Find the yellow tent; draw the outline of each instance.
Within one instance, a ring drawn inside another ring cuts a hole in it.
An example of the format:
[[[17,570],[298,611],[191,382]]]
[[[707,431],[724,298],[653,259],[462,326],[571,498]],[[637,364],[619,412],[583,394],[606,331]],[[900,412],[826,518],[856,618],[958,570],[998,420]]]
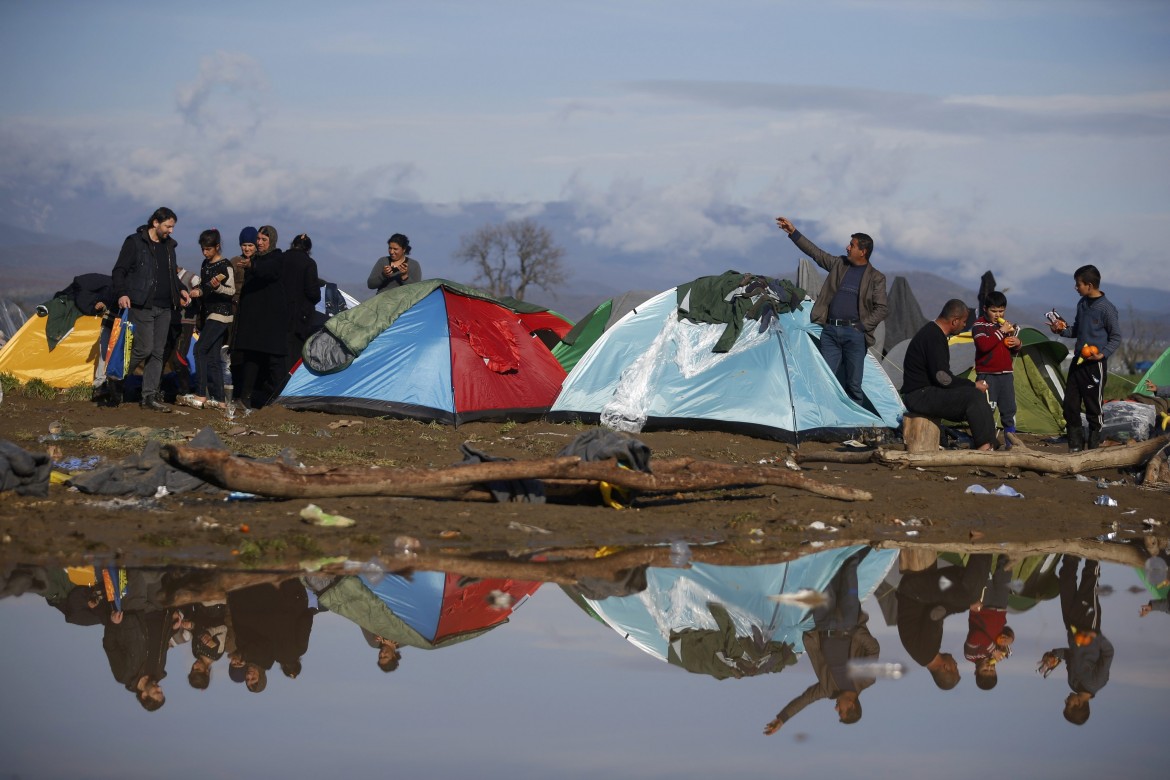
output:
[[[48,317],[32,316],[0,350],[0,373],[12,374],[23,383],[37,378],[53,387],[66,388],[93,382],[97,360],[101,321],[100,316],[82,316],[77,319],[72,330],[50,352],[45,332]]]

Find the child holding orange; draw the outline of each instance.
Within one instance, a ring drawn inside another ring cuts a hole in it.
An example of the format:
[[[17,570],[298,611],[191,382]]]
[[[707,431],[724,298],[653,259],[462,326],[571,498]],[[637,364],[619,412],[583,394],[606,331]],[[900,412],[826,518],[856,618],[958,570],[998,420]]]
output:
[[[1094,449],[1100,446],[1102,421],[1101,409],[1107,373],[1107,360],[1121,344],[1121,334],[1117,309],[1100,289],[1101,275],[1094,265],[1084,265],[1074,273],[1075,289],[1081,297],[1077,306],[1075,319],[1071,327],[1061,318],[1050,324],[1050,330],[1059,336],[1075,339],[1072,363],[1068,375],[1063,408],[1070,452],[1078,452],[1085,448]],[[1088,422],[1088,435],[1087,442],[1080,418],[1082,406]]]

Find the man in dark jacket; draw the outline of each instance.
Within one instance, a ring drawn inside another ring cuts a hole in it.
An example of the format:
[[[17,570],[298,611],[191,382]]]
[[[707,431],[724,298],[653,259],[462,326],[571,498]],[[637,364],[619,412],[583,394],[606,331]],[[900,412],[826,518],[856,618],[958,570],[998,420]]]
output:
[[[159,390],[166,353],[167,339],[174,311],[188,305],[190,301],[188,293],[179,286],[175,248],[177,244],[171,237],[177,218],[171,209],[160,206],[143,226],[126,238],[111,274],[114,293],[120,308],[130,310],[130,320],[134,328],[134,340],[128,374],[144,363],[141,407],[168,413],[169,409],[160,399]]]
[[[966,328],[969,307],[960,299],[951,299],[945,305],[936,320],[925,324],[911,340],[904,357],[901,395],[907,410],[927,416],[969,423],[976,450],[991,450],[996,437],[994,418],[987,397],[988,384],[982,380],[975,382],[951,374],[948,338]]]
[[[777,225],[786,232],[799,249],[827,271],[828,275],[814,303],[809,319],[823,327],[818,349],[850,398],[860,405],[865,405],[865,397],[861,389],[866,350],[875,343],[874,330],[888,314],[886,278],[869,263],[873,248],[873,238],[863,233],[853,233],[844,256],[834,256],[819,248],[800,233],[786,217],[777,217]]]

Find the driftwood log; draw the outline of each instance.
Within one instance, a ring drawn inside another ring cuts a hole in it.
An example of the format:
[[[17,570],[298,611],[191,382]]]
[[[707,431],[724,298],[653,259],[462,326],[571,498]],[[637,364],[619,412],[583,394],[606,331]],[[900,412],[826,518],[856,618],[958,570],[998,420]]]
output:
[[[736,486],[763,485],[783,486],[845,501],[867,501],[873,498],[867,491],[820,482],[783,468],[752,465],[741,466],[686,458],[652,461],[653,474],[618,467],[615,461],[585,462],[574,456],[518,461],[496,461],[444,468],[331,467],[327,466],[294,467],[280,463],[263,463],[221,450],[197,448],[184,445],[168,445],[162,448],[163,457],[171,464],[222,488],[278,498],[319,498],[349,496],[416,497],[490,501],[492,495],[482,486],[492,482],[523,479],[577,480],[600,481],[646,493],[681,492],[718,489]]]
[[[1079,453],[1049,454],[1031,450],[984,451],[970,450],[958,450],[929,453],[914,453],[884,449],[875,450],[874,461],[885,465],[901,467],[916,466],[926,467],[973,466],[1019,468],[1040,472],[1069,475],[1092,470],[1138,466],[1144,464],[1160,450],[1170,444],[1170,436],[1162,436],[1145,442],[1087,450]]]

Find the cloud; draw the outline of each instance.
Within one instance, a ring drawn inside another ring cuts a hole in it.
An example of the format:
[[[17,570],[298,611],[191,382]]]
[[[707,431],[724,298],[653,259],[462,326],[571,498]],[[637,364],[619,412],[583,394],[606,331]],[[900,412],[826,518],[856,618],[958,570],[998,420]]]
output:
[[[192,82],[179,85],[175,92],[175,103],[180,115],[188,127],[195,129],[221,147],[239,146],[254,136],[270,106],[268,78],[260,66],[250,55],[237,52],[218,51],[201,60],[196,79]]]
[[[968,96],[933,96],[928,94],[825,86],[739,82],[722,82],[657,80],[631,82],[625,86],[636,93],[739,111],[757,110],[788,114],[828,112],[846,119],[889,127],[965,135],[982,134],[1049,134],[1060,135],[1107,134],[1113,136],[1170,136],[1170,93],[1159,92],[1109,97],[1078,95],[1023,97]]]

